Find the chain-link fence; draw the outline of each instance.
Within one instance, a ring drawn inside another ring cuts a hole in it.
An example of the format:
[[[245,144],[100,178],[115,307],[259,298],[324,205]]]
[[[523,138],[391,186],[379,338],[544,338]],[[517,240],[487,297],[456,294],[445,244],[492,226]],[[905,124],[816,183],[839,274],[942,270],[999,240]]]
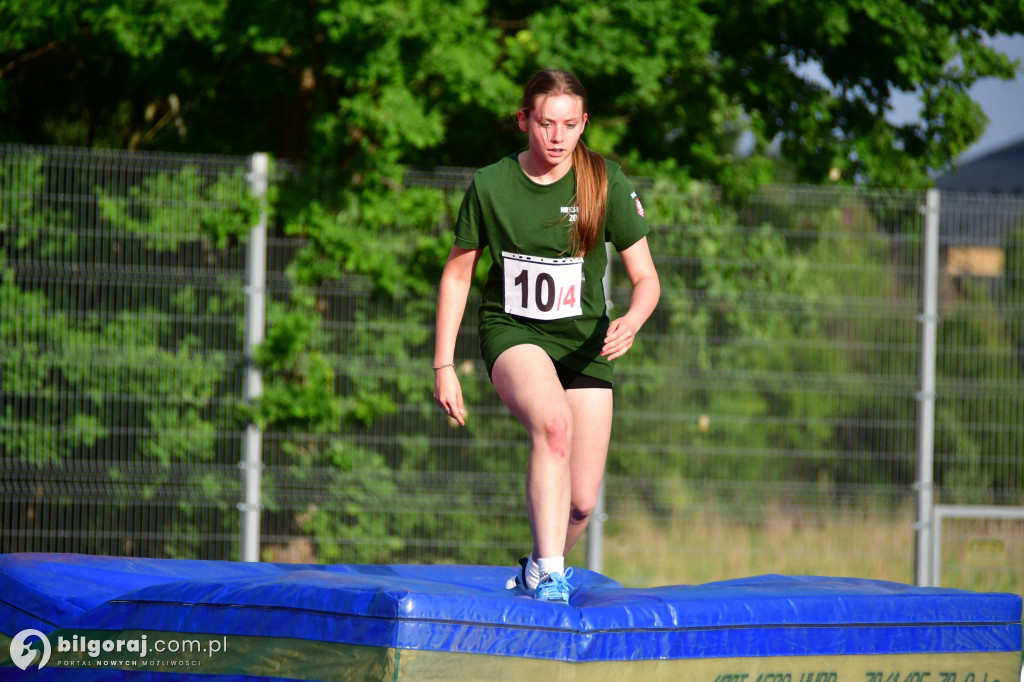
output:
[[[728,197],[700,185],[686,191],[641,181],[663,293],[659,308],[617,370],[616,413],[606,486],[603,569],[627,584],[696,582],[767,572],[837,574],[912,581],[923,401],[932,401],[935,502],[1024,505],[1024,199],[943,195],[939,226],[938,317],[922,315],[925,193],[769,186],[748,197]],[[0,550],[237,559],[241,557],[242,450],[248,414],[241,384],[252,359],[245,354],[246,241],[261,207],[249,190],[250,159],[6,147],[0,157]],[[495,396],[478,356],[472,299],[457,350],[471,423],[465,430],[448,425],[429,400],[433,291],[377,281],[350,263],[314,286],[297,286],[293,268],[309,261],[310,237],[287,227],[272,200],[267,259],[268,332],[305,324],[288,305],[299,289],[319,316],[296,368],[278,371],[285,385],[324,383],[324,403],[342,417],[312,429],[309,414],[262,431],[261,557],[274,561],[514,563],[530,544],[522,503],[526,437]],[[408,174],[406,187],[441,191],[438,214],[429,225],[378,227],[371,244],[409,272],[423,270],[424,244],[444,244],[470,170],[445,169]],[[936,324],[935,391],[922,391],[922,328]],[[618,267],[610,273],[613,304],[625,305],[629,285]],[[1006,563],[1001,585],[1020,591],[1022,567]],[[272,179],[278,186],[294,181],[299,171],[278,162]],[[333,219],[340,230],[351,212],[339,210]]]

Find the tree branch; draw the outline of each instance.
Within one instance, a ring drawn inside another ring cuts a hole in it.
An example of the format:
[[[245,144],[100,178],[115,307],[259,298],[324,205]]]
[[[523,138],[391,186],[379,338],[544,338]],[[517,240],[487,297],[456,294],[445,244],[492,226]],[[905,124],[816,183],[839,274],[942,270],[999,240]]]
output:
[[[20,65],[25,63],[55,49],[60,44],[65,41],[63,39],[53,41],[41,47],[21,55],[15,59],[11,61],[0,70],[0,77],[1,79]]]

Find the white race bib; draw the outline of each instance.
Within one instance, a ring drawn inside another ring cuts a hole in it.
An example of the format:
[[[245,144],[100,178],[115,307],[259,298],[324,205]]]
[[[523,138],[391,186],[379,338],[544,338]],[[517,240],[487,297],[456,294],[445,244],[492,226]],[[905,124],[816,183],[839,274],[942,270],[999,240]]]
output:
[[[539,320],[552,320],[582,315],[582,258],[551,259],[503,252],[504,276],[504,309],[506,313]]]

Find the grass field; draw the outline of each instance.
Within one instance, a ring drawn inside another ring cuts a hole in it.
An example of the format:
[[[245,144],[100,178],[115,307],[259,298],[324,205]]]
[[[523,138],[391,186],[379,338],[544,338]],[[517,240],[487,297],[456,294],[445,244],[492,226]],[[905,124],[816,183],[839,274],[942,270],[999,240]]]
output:
[[[641,509],[621,509],[611,514],[605,527],[603,573],[630,587],[704,583],[761,574],[822,575],[863,578],[914,583],[914,509],[839,508],[828,510],[772,506],[756,520],[733,518],[713,503],[696,506],[694,512],[656,519]],[[943,540],[943,586],[990,591],[1009,591],[1024,595],[1024,521],[964,522],[947,530]],[[570,564],[585,565],[583,543],[569,556]]]

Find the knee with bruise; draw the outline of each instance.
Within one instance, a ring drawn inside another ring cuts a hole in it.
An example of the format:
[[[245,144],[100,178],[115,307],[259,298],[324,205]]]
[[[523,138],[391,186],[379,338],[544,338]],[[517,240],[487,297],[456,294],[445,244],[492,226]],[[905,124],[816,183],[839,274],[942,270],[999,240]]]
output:
[[[569,417],[559,412],[550,415],[545,421],[543,426],[544,430],[544,438],[549,448],[553,451],[563,456],[567,456],[571,434],[571,422]]]

